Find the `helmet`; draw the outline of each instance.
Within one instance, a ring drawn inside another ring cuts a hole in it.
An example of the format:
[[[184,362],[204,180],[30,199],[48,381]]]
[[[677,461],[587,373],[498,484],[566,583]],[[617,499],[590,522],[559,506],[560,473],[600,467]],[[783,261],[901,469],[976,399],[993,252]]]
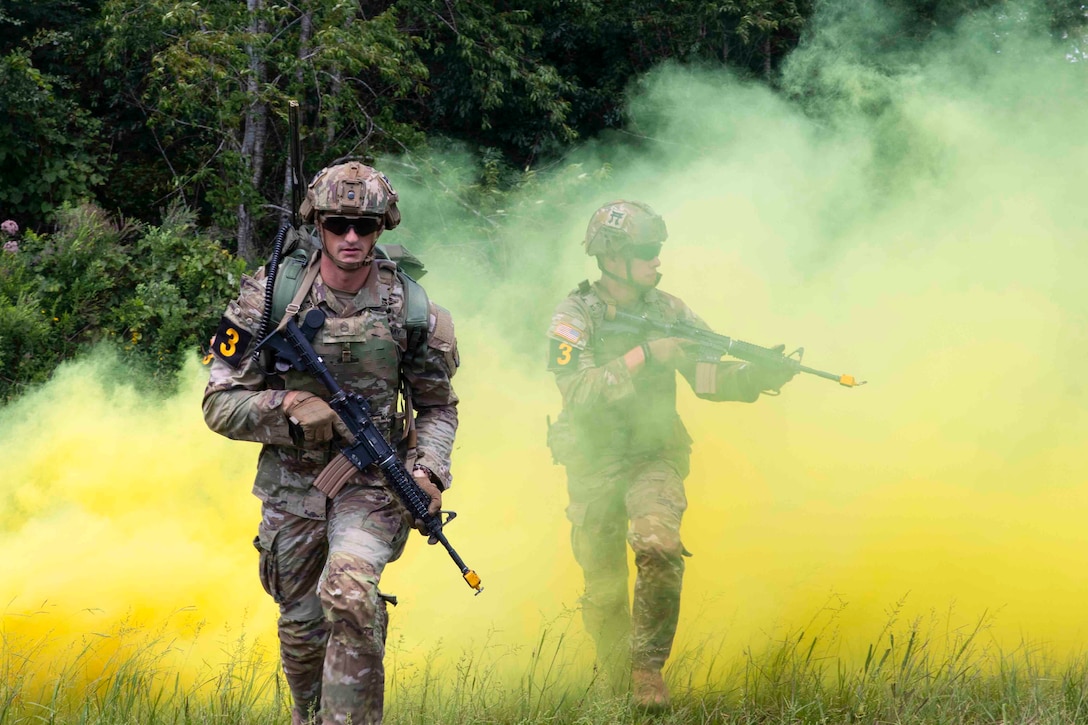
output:
[[[586,253],[592,256],[619,252],[628,246],[663,243],[668,236],[664,220],[647,205],[640,202],[618,200],[606,204],[598,209],[592,216],[588,226],[584,242]]]
[[[385,175],[359,161],[349,161],[327,167],[318,173],[308,187],[306,197],[300,208],[300,215],[305,222],[313,222],[316,212],[326,212],[340,215],[377,217],[384,219],[384,229],[394,229],[400,223],[401,217],[397,204],[398,196]]]

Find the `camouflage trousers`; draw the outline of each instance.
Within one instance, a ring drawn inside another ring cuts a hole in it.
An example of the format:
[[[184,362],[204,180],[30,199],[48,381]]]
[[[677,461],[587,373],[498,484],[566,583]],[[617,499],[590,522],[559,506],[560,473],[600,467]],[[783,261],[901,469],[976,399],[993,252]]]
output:
[[[255,545],[260,553],[260,579],[265,589],[279,605],[278,631],[282,666],[297,709],[304,714],[319,711],[322,725],[381,723],[384,703],[384,653],[388,618],[385,600],[377,589],[385,565],[402,554],[409,529],[404,508],[389,490],[374,480],[363,484],[347,484],[327,505],[327,520],[314,520],[291,515],[265,502]]]
[[[687,505],[682,478],[687,475],[687,459],[678,460],[653,459],[636,462],[629,460],[608,462],[588,474],[567,472],[570,504],[566,512],[572,524],[572,545],[575,558],[583,571],[586,589],[580,603],[585,627],[595,641],[599,661],[611,672],[625,670],[628,655],[634,668],[660,669],[670,654],[678,620],[685,551],[679,533],[682,516]],[[634,553],[636,572],[633,606],[629,604],[627,544]]]

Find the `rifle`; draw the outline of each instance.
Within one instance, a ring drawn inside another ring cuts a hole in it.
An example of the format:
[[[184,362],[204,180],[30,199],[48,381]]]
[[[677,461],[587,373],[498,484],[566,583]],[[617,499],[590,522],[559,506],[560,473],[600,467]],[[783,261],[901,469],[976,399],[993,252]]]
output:
[[[372,464],[376,464],[391,488],[412,516],[423,523],[425,532],[432,540],[442,544],[460,570],[465,581],[479,594],[483,590],[480,577],[465,564],[443,533],[443,526],[457,516],[455,512],[441,512],[435,516],[428,512],[430,497],[418,486],[373,422],[369,405],[362,395],[343,391],[309,341],[324,323],[325,315],[320,309],[310,309],[303,317],[301,329],[292,318],[280,329],[274,331],[258,343],[257,350],[267,347],[296,370],[307,372],[323,384],[332,396],[328,404],[341,418],[354,437],[354,442],[341,448],[341,453],[357,470],[362,471]]]
[[[682,322],[671,323],[654,321],[643,316],[622,312],[610,306],[606,313],[606,318],[635,333],[653,333],[663,337],[676,337],[694,342],[700,347],[701,359],[707,361],[717,361],[724,355],[763,365],[784,368],[794,373],[805,373],[835,381],[845,387],[856,387],[862,385],[867,381],[857,381],[854,376],[845,374],[839,375],[815,369],[801,364],[804,348],[798,348],[788,355],[783,353],[783,348],[767,348],[726,336]]]

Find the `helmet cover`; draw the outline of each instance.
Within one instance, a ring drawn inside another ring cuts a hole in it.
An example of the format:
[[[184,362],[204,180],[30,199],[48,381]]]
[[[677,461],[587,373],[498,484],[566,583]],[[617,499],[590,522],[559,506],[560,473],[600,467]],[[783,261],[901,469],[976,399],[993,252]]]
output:
[[[305,222],[313,222],[317,212],[354,217],[367,216],[384,219],[384,229],[393,229],[400,223],[401,217],[397,204],[399,197],[386,176],[373,168],[357,161],[343,163],[327,167],[318,173],[308,187],[306,197],[300,208],[300,215]]]
[[[633,246],[663,243],[667,237],[667,230],[663,219],[645,203],[619,200],[603,205],[593,214],[587,228],[584,244],[586,253],[591,256],[622,253],[625,248]]]

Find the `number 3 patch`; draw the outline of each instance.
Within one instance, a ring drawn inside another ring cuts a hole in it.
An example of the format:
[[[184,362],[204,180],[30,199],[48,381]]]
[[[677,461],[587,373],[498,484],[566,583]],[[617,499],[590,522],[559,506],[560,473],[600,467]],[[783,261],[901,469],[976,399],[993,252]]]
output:
[[[212,341],[211,352],[232,367],[237,368],[252,338],[252,334],[238,326],[225,316],[221,320],[215,336]]]
[[[554,371],[570,368],[572,369],[577,368],[577,363],[581,350],[567,342],[555,339],[550,339],[548,369]]]

